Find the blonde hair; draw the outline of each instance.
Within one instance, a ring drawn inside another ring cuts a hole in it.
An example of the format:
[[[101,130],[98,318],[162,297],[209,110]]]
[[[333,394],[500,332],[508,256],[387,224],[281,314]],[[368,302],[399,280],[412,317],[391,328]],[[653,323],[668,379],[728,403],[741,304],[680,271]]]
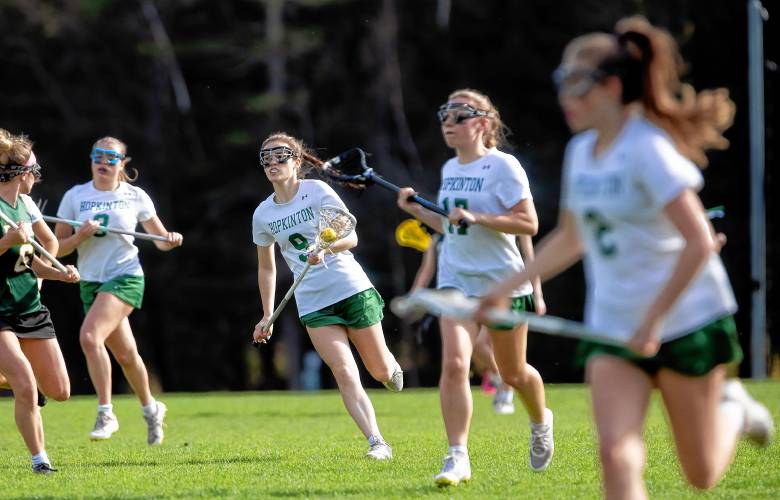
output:
[[[32,150],[32,143],[25,135],[15,135],[0,127],[0,165],[15,164],[20,165],[24,165],[30,157]]]
[[[464,98],[472,101],[477,109],[486,112],[489,125],[488,129],[483,136],[483,145],[488,148],[504,146],[508,145],[507,136],[510,131],[501,119],[499,111],[487,95],[477,90],[467,88],[463,88],[451,92],[448,97],[448,101],[457,98]]]
[[[564,52],[564,61],[573,58],[584,60],[603,70],[609,75],[618,76],[623,84],[622,103],[640,102],[647,118],[665,130],[672,139],[679,152],[704,169],[708,163],[705,151],[709,149],[726,149],[730,144],[723,134],[732,124],[736,108],[726,88],[696,92],[694,88],[679,81],[684,65],[676,43],[668,32],[654,26],[641,16],[632,16],[618,21],[614,34],[595,33],[579,37],[570,42]]]
[[[127,172],[127,164],[133,159],[127,155],[127,147],[124,142],[114,137],[107,136],[96,140],[92,147],[93,150],[100,145],[110,145],[126,157],[122,161],[122,168],[119,173],[119,180],[128,183],[136,181],[139,175],[138,169],[132,168],[132,175]]]
[[[271,134],[262,141],[261,149],[265,148],[266,144],[273,142],[281,142],[286,144],[295,154],[301,161],[301,166],[298,173],[298,178],[302,179],[313,169],[320,167],[324,162],[317,157],[315,153],[309,149],[303,141],[281,131],[278,131]]]

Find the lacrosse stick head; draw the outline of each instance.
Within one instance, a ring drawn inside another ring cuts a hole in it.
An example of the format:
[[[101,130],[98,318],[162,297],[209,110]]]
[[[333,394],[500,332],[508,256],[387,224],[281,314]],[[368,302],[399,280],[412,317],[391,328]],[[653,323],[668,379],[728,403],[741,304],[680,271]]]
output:
[[[430,247],[432,240],[431,235],[425,230],[417,219],[408,219],[401,222],[396,229],[395,235],[397,243],[402,246],[413,248],[421,252],[425,252]]]
[[[366,163],[366,152],[359,148],[353,148],[326,162],[320,167],[324,174],[338,183],[355,188],[364,188],[371,184],[370,174],[371,170]]]
[[[349,235],[354,229],[356,225],[356,219],[349,212],[337,207],[322,207],[319,212],[319,216],[317,224],[317,235],[315,239],[315,249],[317,251],[329,248],[335,242]]]
[[[437,316],[441,316],[458,319],[471,319],[477,310],[478,302],[467,297],[459,290],[453,289],[434,290],[430,289],[419,289],[405,296],[395,298],[391,301],[390,310],[399,317],[411,322],[415,321],[421,318],[427,313]]]

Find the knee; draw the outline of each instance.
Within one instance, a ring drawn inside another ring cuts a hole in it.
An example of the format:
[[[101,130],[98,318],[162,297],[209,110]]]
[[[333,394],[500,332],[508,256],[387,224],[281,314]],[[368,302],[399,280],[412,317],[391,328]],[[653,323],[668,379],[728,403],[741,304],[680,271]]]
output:
[[[641,476],[645,461],[645,450],[640,438],[629,438],[615,439],[607,438],[601,440],[599,447],[600,458],[604,472],[604,474],[614,479],[624,478],[627,480],[632,477]]]
[[[123,367],[130,366],[136,363],[140,358],[137,352],[133,350],[126,350],[119,352],[112,352],[116,361],[119,365]]]
[[[26,378],[15,380],[12,386],[12,391],[14,395],[15,404],[21,406],[33,406],[37,395],[37,388],[34,379],[29,379]]]
[[[330,366],[331,371],[339,387],[343,387],[350,384],[355,384],[359,385],[359,379],[355,370],[349,365],[345,363],[338,363]]]
[[[718,482],[721,476],[716,470],[715,466],[712,462],[700,457],[700,459],[691,464],[683,463],[683,470],[687,480],[695,488],[701,490],[707,490],[713,488]]]
[[[65,401],[69,399],[71,390],[69,380],[61,382],[55,387],[45,391],[46,396],[50,398],[60,402]]]
[[[499,373],[503,382],[517,389],[520,389],[526,386],[530,381],[530,372],[526,369],[525,365],[517,369],[503,369],[499,368]]]
[[[98,340],[98,337],[94,329],[90,329],[82,328],[80,332],[79,338],[81,347],[84,352],[96,350],[103,346],[103,342]]]
[[[447,380],[460,380],[467,379],[470,366],[468,360],[458,357],[443,360],[441,378]]]

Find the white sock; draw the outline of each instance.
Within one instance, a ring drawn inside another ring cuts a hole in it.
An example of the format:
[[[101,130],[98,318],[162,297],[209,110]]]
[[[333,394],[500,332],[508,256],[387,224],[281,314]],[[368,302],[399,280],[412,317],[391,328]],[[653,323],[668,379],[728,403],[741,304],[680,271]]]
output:
[[[384,442],[384,440],[381,434],[373,434],[368,437],[368,442],[370,446],[374,446],[375,444],[380,442]]]
[[[98,407],[98,412],[106,413],[109,414],[113,414],[113,405],[109,403],[104,405],[99,404]]]
[[[157,412],[157,404],[156,400],[152,399],[152,401],[149,405],[143,406],[142,407],[143,414],[146,416],[151,416],[156,414]]]
[[[448,452],[451,456],[452,455],[456,453],[464,455],[468,458],[468,453],[467,446],[465,445],[450,445],[449,448]]]
[[[33,455],[32,456],[32,461],[33,465],[38,465],[44,463],[45,463],[49,464],[50,462],[47,454],[45,450],[42,450],[39,454]]]
[[[736,402],[727,400],[721,402],[719,405],[719,410],[722,418],[723,418],[737,426],[740,432],[743,432],[745,421],[745,416],[743,406]]]
[[[532,421],[530,423],[533,428],[537,428],[541,427],[546,426],[549,424],[546,420],[548,415],[547,414],[549,410],[546,407],[543,413],[544,422],[540,423],[536,423]]]

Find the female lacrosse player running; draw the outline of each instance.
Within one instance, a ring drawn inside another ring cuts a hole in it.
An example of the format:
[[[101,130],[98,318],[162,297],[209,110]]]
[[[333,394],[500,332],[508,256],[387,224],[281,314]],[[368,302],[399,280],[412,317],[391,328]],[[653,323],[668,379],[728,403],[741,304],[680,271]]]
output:
[[[369,448],[366,457],[379,460],[392,459],[392,449],[380,433],[372,404],[361,384],[357,365],[348,342],[353,343],[371,376],[392,391],[401,391],[403,384],[403,372],[386,345],[381,325],[384,303],[349,250],[358,244],[355,231],[334,243],[327,253],[309,253],[309,244],[315,240],[320,208],[333,207],[346,211],[346,207],[333,189],[322,181],[304,179],[306,168],[322,164],[299,140],[284,133],[274,133],[264,140],[260,152],[260,161],[266,176],[273,185],[274,193],[261,203],[254,212],[252,228],[253,240],[257,247],[259,269],[258,280],[264,315],[255,328],[253,336],[256,342],[264,342],[271,337],[274,325],[266,326],[274,308],[276,274],[273,243],[277,242],[288,265],[295,275],[299,275],[307,260],[313,265],[295,292],[299,316],[306,328],[314,347],[333,373],[347,411],[368,440]]]
[[[48,309],[41,303],[38,278],[75,282],[79,282],[79,274],[73,266],[67,266],[64,273],[37,257],[29,241],[34,236],[49,253],[56,254],[57,240],[42,218],[41,214],[28,195],[42,173],[32,150],[32,144],[26,137],[13,135],[0,128],[0,212],[17,225],[17,230],[0,218],[0,343],[0,385],[8,384],[14,393],[16,424],[32,456],[32,470],[37,473],[47,474],[55,471],[45,451],[42,419],[38,407],[37,385],[49,396],[61,402],[69,398],[70,382]]]
[[[577,134],[570,142],[565,153],[560,220],[555,230],[545,238],[533,264],[492,291],[483,301],[483,309],[500,304],[506,292],[536,273],[547,279],[585,257],[588,288],[586,319],[588,326],[627,344],[625,349],[584,341],[579,350],[592,391],[593,409],[598,432],[605,493],[608,498],[645,498],[643,427],[652,387],[660,388],[685,476],[694,487],[705,489],[715,485],[728,467],[740,432],[760,444],[767,444],[774,427],[768,411],[749,397],[738,381],[725,382],[727,364],[742,358],[732,315],[737,306],[697,191],[702,187],[702,176],[693,164],[706,165],[705,148],[724,149],[728,144],[721,134],[730,126],[735,108],[724,89],[698,93],[679,84],[679,54],[671,37],[637,16],[619,21],[616,34],[595,33],[575,38],[564,50],[561,67],[555,73],[560,102],[568,125]]]
[[[162,402],[155,401],[150,391],[147,370],[138,352],[128,318],[133,310],[141,307],[144,288],[144,277],[138,256],[138,250],[131,236],[99,231],[101,225],[133,231],[139,221],[148,233],[164,236],[169,240],[154,242],[158,249],[166,251],[182,245],[182,234],[167,231],[158,217],[151,199],[142,189],[128,183],[138,176],[130,177],[126,170],[130,158],[126,156],[127,146],[117,138],[105,137],[95,143],[90,154],[92,181],[74,186],[64,194],[56,216],[84,222],[77,230],[64,223],[56,223],[55,233],[60,242],[59,255],[67,255],[78,249],[78,266],[82,273],[81,296],[86,316],[80,331],[80,343],[86,358],[90,377],[98,396],[98,413],[90,438],[94,440],[107,440],[120,428],[111,403],[111,366],[107,349],[111,351],[141,403],[148,430],[147,443],[155,446],[164,440],[163,422],[167,409]]]
[[[437,288],[455,288],[472,297],[483,296],[508,273],[523,269],[523,261],[515,241],[515,235],[534,235],[539,227],[526,173],[515,158],[496,149],[504,140],[504,127],[497,110],[486,95],[470,89],[453,91],[438,113],[444,140],[457,154],[443,166],[438,202],[449,212],[448,221],[408,199],[415,192],[410,188],[402,188],[398,197],[398,206],[444,235],[438,266]],[[471,478],[467,442],[472,412],[472,399],[468,376],[470,358],[480,325],[475,322],[442,318],[440,322],[443,346],[440,394],[442,411],[449,444],[443,467],[434,480],[440,485],[454,485]],[[534,471],[542,471],[548,467],[553,453],[552,412],[546,408],[543,382],[538,372],[526,362],[527,324],[511,330],[489,329],[496,361],[502,380],[517,390],[528,412],[531,422],[530,466]],[[534,309],[533,288],[529,281],[506,293],[516,309],[525,311]]]
[[[492,404],[493,409],[496,414],[505,415],[514,414],[515,406],[513,401],[514,389],[502,381],[496,362],[488,330],[482,325],[473,344],[472,360],[477,370],[483,377],[483,392],[486,386],[485,381],[489,382],[494,392]],[[414,279],[410,292],[428,287],[435,273],[438,254],[442,236],[437,234],[429,247],[424,253],[423,258]],[[534,304],[537,314],[543,314],[546,309],[542,294],[540,281],[537,277],[534,281]],[[533,245],[530,235],[519,235],[517,239],[523,254],[530,261],[533,257]]]

